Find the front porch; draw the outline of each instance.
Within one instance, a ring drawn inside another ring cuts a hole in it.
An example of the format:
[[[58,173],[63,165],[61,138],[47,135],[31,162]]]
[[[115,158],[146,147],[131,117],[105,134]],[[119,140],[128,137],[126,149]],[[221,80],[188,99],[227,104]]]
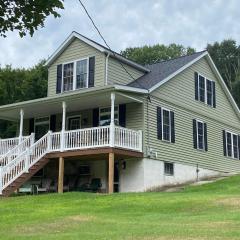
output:
[[[77,173],[71,179],[70,175],[65,173],[64,166],[74,159],[80,160],[80,164],[89,159],[92,161],[105,161],[107,170],[105,178],[96,178],[92,175],[89,184],[92,179],[98,179],[101,183],[105,181],[106,185],[101,191],[112,193],[114,190],[114,165],[127,159],[143,157],[142,128],[142,102],[137,98],[120,93],[109,92],[96,95],[88,96],[79,98],[79,96],[72,97],[63,101],[52,102],[51,100],[46,103],[29,104],[19,107],[20,118],[18,143],[0,157],[1,166],[0,171],[1,178],[0,185],[0,192],[7,188],[12,187],[19,177],[25,173],[29,173],[23,179],[28,179],[36,173],[36,168],[43,159],[48,159],[42,165],[48,164],[53,161],[58,162],[58,181],[55,176],[51,181],[57,187],[57,191],[61,194],[66,188],[63,177],[72,186],[67,189],[72,189],[73,183],[79,177]],[[16,116],[17,108],[9,110],[9,116]],[[23,137],[27,132],[32,134],[28,137]],[[73,189],[80,189],[83,185],[79,183],[77,188]],[[37,121],[40,117],[44,121]],[[85,105],[88,98],[89,104]],[[61,108],[63,113],[58,113]],[[92,110],[88,110],[90,104]],[[133,129],[127,128],[132,125]],[[109,99],[109,104],[107,105],[107,99]],[[33,139],[35,134],[36,140]],[[6,111],[3,115],[7,115]],[[68,119],[72,119],[71,123]],[[47,175],[44,179],[48,179]]]

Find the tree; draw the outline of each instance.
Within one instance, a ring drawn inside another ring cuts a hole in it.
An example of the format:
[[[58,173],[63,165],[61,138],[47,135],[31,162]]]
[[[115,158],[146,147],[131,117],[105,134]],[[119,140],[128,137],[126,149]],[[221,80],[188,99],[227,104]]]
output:
[[[225,40],[221,42],[220,43],[216,42],[213,44],[208,44],[207,47],[208,52],[209,52],[222,76],[230,90],[232,91],[234,86],[234,82],[240,80],[240,46],[237,46],[236,41],[234,40],[228,39],[230,40]]]
[[[48,15],[52,15],[56,18],[61,16],[57,11],[59,9],[63,9],[63,0],[2,0],[0,3],[0,36],[6,37],[6,31],[12,31],[17,30],[22,38],[28,33],[32,36],[35,31],[40,27],[44,27],[44,22]]]
[[[149,64],[153,64],[160,61],[165,60],[167,60],[185,55],[191,54],[195,52],[196,51],[192,48],[188,47],[187,48],[181,45],[175,44],[171,44],[167,46],[162,44],[155,44],[157,45],[149,46],[146,45],[142,47],[131,47],[124,49],[126,50],[121,51],[121,54],[125,57],[130,59],[140,64],[144,65]]]
[[[47,96],[47,67],[44,66],[45,60],[41,61],[35,66],[29,69],[14,69],[9,65],[5,66],[4,68],[0,68],[0,105],[10,104],[11,103],[29,100],[43,97]],[[0,137],[12,137],[16,136],[16,131],[17,127],[16,123],[0,120]]]

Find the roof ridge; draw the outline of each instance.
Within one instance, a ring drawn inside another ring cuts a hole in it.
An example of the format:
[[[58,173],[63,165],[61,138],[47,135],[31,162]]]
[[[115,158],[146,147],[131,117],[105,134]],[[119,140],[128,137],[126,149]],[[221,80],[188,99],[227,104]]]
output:
[[[156,64],[167,62],[171,61],[185,57],[191,56],[197,54],[203,53],[207,51],[208,50],[203,50],[198,52],[197,52],[187,55],[188,54],[181,56],[177,57],[166,60],[164,60],[151,64],[144,65],[145,67],[152,66]]]

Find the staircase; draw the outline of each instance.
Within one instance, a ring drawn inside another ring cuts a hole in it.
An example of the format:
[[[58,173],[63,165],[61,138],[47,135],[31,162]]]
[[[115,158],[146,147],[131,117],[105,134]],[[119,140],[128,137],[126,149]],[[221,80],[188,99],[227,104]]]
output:
[[[44,166],[46,165],[49,160],[43,157],[47,154],[50,147],[50,132],[49,132],[36,142],[32,144],[28,147],[24,147],[24,143],[17,148],[23,150],[16,155],[15,154],[17,150],[12,151],[7,154],[16,156],[10,160],[6,161],[6,156],[2,162],[2,166],[0,169],[0,194],[3,196],[8,196],[16,190],[25,182],[29,179],[38,171]]]

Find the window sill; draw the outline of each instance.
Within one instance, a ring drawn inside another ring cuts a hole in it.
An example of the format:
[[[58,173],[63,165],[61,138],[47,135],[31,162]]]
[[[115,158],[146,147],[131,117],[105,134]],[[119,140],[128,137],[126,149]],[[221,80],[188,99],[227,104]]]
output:
[[[196,100],[194,101],[202,105],[203,106],[207,107],[211,109],[216,109],[216,107],[211,106],[206,103],[199,100],[194,99]]]

